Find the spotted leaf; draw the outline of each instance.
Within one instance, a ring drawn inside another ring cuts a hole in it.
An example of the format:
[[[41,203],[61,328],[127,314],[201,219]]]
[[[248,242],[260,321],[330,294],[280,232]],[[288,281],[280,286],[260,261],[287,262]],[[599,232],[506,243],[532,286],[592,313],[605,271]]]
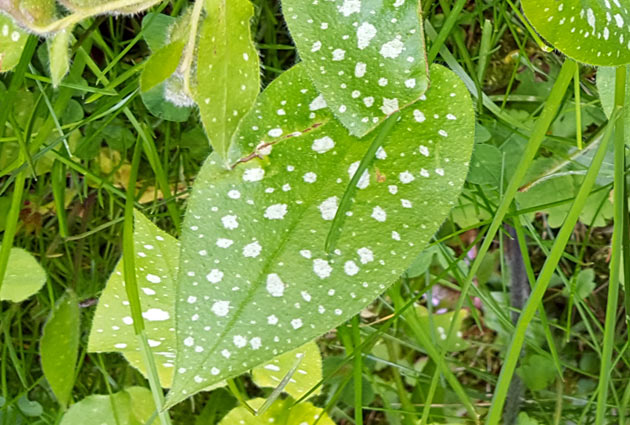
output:
[[[467,342],[463,339],[461,330],[463,321],[467,316],[466,310],[461,310],[456,316],[454,311],[441,314],[430,314],[426,308],[422,306],[416,306],[416,313],[419,319],[419,323],[425,330],[427,334],[433,337],[437,346],[441,349],[445,349],[451,352],[456,351],[460,351],[467,347]],[[455,321],[455,327],[450,339],[446,342],[447,335],[453,321]]]
[[[626,1],[618,0],[523,0],[521,4],[528,19],[539,33],[555,47],[568,56],[585,63],[596,65],[617,65],[630,63],[630,10]]]
[[[27,34],[15,24],[13,20],[9,17],[0,13],[0,72],[6,72],[11,70],[18,64],[27,39]]]
[[[8,264],[2,285],[0,291],[0,301],[5,301],[20,302],[28,298],[38,292],[45,283],[47,278],[44,270],[34,257],[28,252],[20,248],[12,248],[10,252]]]
[[[226,158],[232,136],[240,120],[249,110],[256,99],[260,88],[259,57],[251,39],[250,28],[250,21],[253,16],[253,8],[249,0],[204,0],[207,16],[203,23],[199,43],[199,51],[204,53],[198,56],[194,99],[199,106],[201,119],[214,150],[224,158]]]
[[[319,425],[335,425],[334,423],[325,411],[307,402],[296,404],[294,400],[289,398],[284,400],[279,400],[273,403],[267,411],[261,415],[255,416],[244,406],[239,406],[230,411],[219,423],[219,425],[232,425],[236,424],[247,425],[267,425],[271,423],[278,425],[313,425],[316,423]],[[256,409],[260,408],[264,404],[265,399],[260,398],[248,401],[249,405]]]
[[[261,387],[278,387],[285,377],[295,369],[295,370],[283,391],[296,399],[300,399],[319,383],[322,379],[322,357],[317,343],[311,341],[303,346],[276,357],[265,364],[257,367],[252,370],[252,378],[255,384]],[[321,386],[310,394],[310,396],[318,395],[321,391]]]
[[[288,25],[308,74],[336,116],[349,130],[352,135],[362,136],[369,132],[388,116],[414,102],[426,91],[428,83],[422,24],[418,0],[341,0],[314,2],[310,0],[283,0],[284,12]]]
[[[179,255],[179,245],[176,239],[156,227],[142,214],[136,213],[135,218],[134,241],[136,269],[136,274],[149,344],[152,349],[160,377],[161,384],[165,387],[169,387],[172,379],[175,354],[174,315],[174,283],[177,274]],[[107,283],[106,288],[100,298],[93,321],[88,346],[89,352],[121,352],[136,367],[144,373],[145,367],[140,354],[138,340],[134,333],[132,319],[123,279],[123,260],[121,260]]]
[[[245,152],[230,171],[225,169],[219,156],[212,154],[200,171],[193,188],[181,240],[180,269],[176,298],[177,350],[176,373],[167,404],[172,405],[211,384],[239,374],[303,344],[355,315],[388,287],[409,266],[441,224],[458,195],[465,178],[473,144],[474,114],[467,90],[453,73],[436,65],[432,72],[432,87],[420,101],[403,111],[358,183],[358,187],[345,218],[334,252],[327,254],[325,243],[331,224],[350,179],[375,137],[354,138],[324,107],[313,112],[320,96],[301,65],[296,65],[270,85],[241,123],[230,153]]]
[[[55,0],[0,0],[0,14],[4,13],[12,18],[23,27],[28,28],[36,32],[43,32],[42,28],[49,24],[55,19],[56,13],[56,7]]]

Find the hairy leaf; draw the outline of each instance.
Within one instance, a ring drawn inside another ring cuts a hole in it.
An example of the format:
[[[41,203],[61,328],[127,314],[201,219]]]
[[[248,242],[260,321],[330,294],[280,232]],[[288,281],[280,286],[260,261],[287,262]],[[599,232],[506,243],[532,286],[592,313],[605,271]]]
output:
[[[177,19],[172,18],[165,15],[158,15],[154,17],[148,16],[143,20],[143,27],[147,32],[145,39],[153,51],[143,70],[140,81],[141,97],[146,107],[153,115],[169,121],[182,122],[187,120],[192,110],[192,99],[182,90],[183,75],[178,71],[186,44],[186,33],[183,29],[190,19],[187,13]]]
[[[630,12],[627,3],[616,0],[523,0],[521,4],[528,19],[539,33],[555,47],[568,56],[585,63],[596,65],[617,65],[630,63]]]
[[[11,17],[22,26],[26,28],[30,28],[36,31],[38,27],[43,27],[50,23],[55,19],[56,11],[56,5],[54,0],[0,0],[0,14],[3,12]]]
[[[20,302],[28,298],[38,292],[45,283],[47,278],[44,270],[33,256],[26,251],[20,248],[12,248],[10,252],[8,265],[0,291],[0,300],[5,301]]]
[[[334,423],[323,409],[316,407],[310,403],[306,402],[294,405],[294,400],[290,399],[278,400],[263,414],[255,417],[249,410],[242,406],[237,407],[230,411],[219,423],[219,425],[232,425],[236,424],[247,425],[267,425],[271,423],[275,425],[313,425],[316,421],[320,425],[335,425]],[[265,399],[260,398],[248,401],[248,404],[256,409],[261,407],[264,403]]]
[[[48,49],[50,65],[50,70],[53,86],[57,87],[68,72],[70,63],[69,50],[69,45],[72,40],[72,33],[71,29],[64,29],[54,34],[52,38],[48,40]]]
[[[170,39],[170,32],[172,25],[176,23],[176,18],[160,13],[147,13],[142,21],[142,33],[144,39],[151,51],[155,52],[166,46]]]
[[[225,170],[218,155],[212,155],[200,172],[192,192],[183,235],[177,294],[177,371],[168,402],[171,405],[216,382],[237,375],[280,354],[301,345],[353,316],[387,288],[411,263],[432,236],[456,200],[467,172],[474,136],[474,116],[468,91],[453,73],[436,65],[432,71],[432,87],[425,98],[403,112],[358,183],[358,187],[348,211],[334,252],[328,255],[324,245],[338,206],[348,183],[375,137],[355,138],[323,108],[311,112],[320,95],[310,82],[302,65],[297,65],[271,84],[241,123],[231,154],[245,153],[231,170]]]
[[[308,74],[337,118],[346,126],[353,135],[362,136],[373,129],[388,116],[414,102],[426,91],[428,83],[422,24],[418,0],[339,0],[314,2],[310,0],[283,0],[284,11],[288,25]]]
[[[77,296],[72,292],[67,292],[57,303],[50,317],[44,326],[43,333],[40,343],[40,352],[43,372],[60,404],[66,406],[70,400],[72,388],[74,384],[75,372],[78,355],[80,332],[80,315]]]
[[[172,380],[175,353],[174,316],[174,282],[177,275],[179,255],[179,245],[176,239],[159,229],[140,213],[135,213],[134,245],[136,256],[136,275],[140,292],[140,296],[149,344],[156,359],[156,363],[162,386],[169,387]],[[115,351],[123,353],[131,363],[145,374],[145,366],[141,357],[137,338],[134,333],[132,319],[124,285],[123,272],[123,261],[121,260],[110,278],[98,304],[92,326],[88,346],[89,352],[110,352]]]
[[[252,370],[252,378],[255,384],[261,387],[277,387],[282,381],[294,368],[297,364],[297,368],[283,391],[298,400],[319,383],[322,379],[322,357],[317,343],[312,341],[298,348],[283,354],[275,358],[263,365],[258,366]],[[317,390],[313,391],[309,396],[314,396],[321,393],[321,385]]]
[[[0,13],[0,72],[5,72],[9,71],[17,65],[19,61],[26,42],[28,37],[26,33],[14,23],[14,21],[9,17]]]
[[[132,2],[125,7],[119,7],[114,5],[118,0],[58,0],[63,6],[72,11],[83,12],[91,12],[98,8],[106,8],[108,13],[115,14],[123,14],[130,15],[139,13],[149,8],[159,2],[158,0],[139,0]],[[110,3],[112,8],[107,8]]]
[[[253,16],[253,8],[249,0],[204,0],[207,16],[202,25],[198,49],[200,53],[197,61],[196,84],[194,88],[194,98],[199,107],[202,121],[213,148],[222,158],[226,159],[232,136],[240,120],[249,110],[256,99],[260,88],[260,67],[258,54],[252,42],[250,31],[250,21]]]

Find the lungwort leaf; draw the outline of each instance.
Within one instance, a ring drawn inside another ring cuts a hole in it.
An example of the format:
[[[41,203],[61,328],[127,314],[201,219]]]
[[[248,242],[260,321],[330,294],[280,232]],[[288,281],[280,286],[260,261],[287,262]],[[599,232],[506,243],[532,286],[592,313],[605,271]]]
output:
[[[334,251],[327,255],[325,242],[341,198],[374,137],[354,138],[325,108],[320,108],[318,91],[313,87],[302,65],[295,66],[270,85],[238,127],[231,155],[242,154],[232,170],[225,170],[219,157],[213,154],[202,168],[193,188],[181,242],[180,269],[176,299],[177,348],[176,373],[167,404],[172,405],[214,383],[239,374],[299,346],[352,317],[386,289],[410,265],[441,224],[456,199],[464,182],[473,144],[474,115],[467,89],[452,72],[436,65],[432,71],[432,86],[425,98],[402,112],[370,165],[359,180]]]
[[[568,56],[585,63],[596,65],[605,65],[609,66],[630,63],[630,10],[627,2],[619,0],[523,0],[522,4],[525,14],[537,31],[555,47]]]
[[[293,397],[299,399],[318,384],[322,379],[322,357],[316,342],[312,341],[303,346],[276,357],[267,363],[259,366],[252,370],[252,378],[255,384],[261,387],[267,387],[276,388],[281,384],[285,377],[293,372],[283,391]],[[318,395],[321,391],[321,385],[308,396],[312,396]]]
[[[58,301],[50,317],[44,327],[40,345],[41,360],[43,372],[60,404],[66,406],[69,402],[74,381],[76,364],[78,356],[80,332],[80,314],[77,296],[72,292],[68,292]]]
[[[0,0],[0,15],[3,12],[11,17],[23,27],[32,29],[33,31],[38,32],[38,28],[46,26],[55,19],[56,11],[56,5],[54,0]]]
[[[418,0],[330,0],[314,2],[310,0],[283,0],[284,11],[288,25],[308,74],[337,118],[346,126],[353,135],[362,136],[373,129],[388,116],[414,102],[426,91],[428,83],[422,24]]]
[[[198,56],[194,98],[199,107],[202,121],[213,148],[222,158],[226,159],[231,139],[240,120],[249,110],[256,99],[260,89],[259,57],[251,39],[250,28],[250,21],[253,16],[253,8],[249,0],[205,0],[206,16],[202,26],[198,50],[203,53]]]
[[[103,425],[137,425],[156,422],[149,422],[153,416],[156,409],[151,393],[148,389],[141,387],[131,387],[119,392],[111,395],[91,395],[72,406],[64,416],[61,421],[60,425],[82,425],[89,423]]]
[[[28,298],[38,292],[45,283],[47,278],[44,270],[34,257],[26,251],[20,248],[12,248],[10,252],[8,265],[0,291],[0,301],[5,301],[20,302]]]
[[[11,18],[0,13],[0,72],[4,72],[9,71],[17,65],[19,61],[27,39],[27,34],[13,22]]]
[[[174,290],[179,258],[179,245],[176,239],[159,229],[140,213],[135,213],[134,245],[136,256],[136,275],[140,291],[140,298],[149,344],[156,359],[156,363],[162,386],[169,387],[172,380],[175,355]],[[130,363],[146,374],[144,365],[139,349],[138,340],[134,333],[130,309],[124,286],[123,273],[123,261],[121,260],[112,274],[100,299],[93,321],[88,347],[89,352],[110,352],[115,351],[123,353]]]
[[[266,412],[258,416],[254,416],[248,409],[243,406],[239,406],[230,411],[219,423],[219,425],[232,425],[236,424],[245,425],[267,425],[271,423],[275,425],[313,425],[316,423],[320,425],[336,425],[324,410],[313,405],[307,402],[296,404],[294,400],[289,398],[284,400],[279,400],[272,404]],[[265,403],[265,399],[259,398],[248,401],[249,405],[257,409]]]

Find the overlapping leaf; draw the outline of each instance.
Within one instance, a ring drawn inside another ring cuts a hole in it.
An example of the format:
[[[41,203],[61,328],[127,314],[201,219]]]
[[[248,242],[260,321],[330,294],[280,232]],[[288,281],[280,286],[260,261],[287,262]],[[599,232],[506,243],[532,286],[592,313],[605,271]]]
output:
[[[95,8],[102,7],[108,4],[115,4],[118,0],[57,0],[68,9],[73,11],[84,12],[92,10]],[[159,0],[137,0],[124,7],[117,7],[111,11],[111,13],[120,14],[135,14],[147,9],[155,4],[159,2]]]
[[[255,384],[261,387],[269,387],[273,388],[278,387],[286,376],[294,370],[294,373],[282,391],[299,400],[322,380],[322,357],[316,342],[312,341],[301,347],[283,354],[275,358],[263,365],[258,366],[252,370],[252,378]],[[309,395],[312,396],[318,395],[321,391],[321,385]]]
[[[140,298],[149,344],[156,359],[156,363],[162,386],[169,387],[172,380],[175,355],[174,282],[177,275],[179,256],[179,245],[176,239],[159,229],[140,213],[135,214],[134,246],[136,254],[136,275],[140,292]],[[93,321],[88,346],[89,352],[110,352],[115,351],[123,353],[132,364],[144,373],[146,369],[141,357],[137,338],[134,333],[132,319],[124,285],[123,272],[123,261],[121,260],[112,274],[100,299]]]
[[[307,72],[336,116],[349,130],[352,135],[363,136],[394,112],[416,101],[426,90],[428,84],[422,25],[418,0],[331,0],[313,2],[309,0],[283,0],[284,11],[286,20]]]
[[[194,98],[199,107],[202,121],[214,150],[226,159],[232,136],[240,120],[249,110],[256,99],[260,89],[260,67],[258,54],[251,39],[250,28],[250,21],[253,16],[253,8],[249,0],[205,0],[206,18],[203,23],[199,40],[196,79],[196,85],[194,89]]]
[[[159,14],[155,16],[149,14],[143,21],[143,27],[146,32],[145,38],[153,52],[147,61],[143,70],[140,81],[140,94],[145,105],[152,114],[163,119],[179,122],[187,120],[191,111],[192,101],[188,95],[182,91],[182,75],[178,71],[184,49],[186,45],[186,33],[185,29],[189,22],[190,14],[185,14],[176,20],[168,16]]]
[[[323,409],[316,407],[310,403],[306,402],[294,405],[294,400],[290,399],[276,401],[263,415],[255,416],[243,406],[239,406],[230,411],[219,423],[219,425],[231,425],[235,424],[248,425],[267,425],[271,423],[278,425],[312,425],[316,423],[320,425],[335,425],[329,416]],[[266,400],[260,398],[248,401],[249,405],[255,408],[261,407]]]
[[[618,0],[523,0],[522,5],[526,16],[538,32],[555,47],[568,56],[582,62],[597,65],[617,65],[630,63],[630,10],[627,2]]]
[[[320,94],[311,84],[302,65],[297,65],[271,84],[239,127],[231,154],[236,166],[226,171],[218,155],[212,155],[202,169],[193,188],[183,234],[177,294],[177,370],[167,405],[173,405],[211,384],[239,374],[278,355],[299,346],[350,318],[375,298],[407,268],[441,224],[456,199],[465,178],[473,142],[474,123],[472,105],[465,87],[453,73],[436,65],[432,71],[432,86],[424,99],[404,110],[358,184],[334,252],[327,254],[324,245],[334,216],[349,181],[375,137],[353,138],[322,104]]]
[[[8,264],[0,292],[0,301],[5,301],[20,302],[37,293],[46,282],[46,274],[44,270],[34,257],[28,252],[20,248],[12,248],[10,252]]]
[[[27,39],[27,34],[13,22],[11,18],[0,13],[0,72],[4,72],[9,71],[17,65],[19,61]]]
[[[18,23],[27,28],[34,28],[46,26],[54,20],[56,16],[56,7],[55,0],[0,0],[0,12],[10,16]]]
[[[83,425],[87,423],[103,425],[141,425],[147,423],[152,417],[155,411],[155,405],[151,393],[148,389],[141,387],[131,387],[119,392],[111,395],[93,395],[89,396],[72,406],[64,416],[61,421],[61,425]]]

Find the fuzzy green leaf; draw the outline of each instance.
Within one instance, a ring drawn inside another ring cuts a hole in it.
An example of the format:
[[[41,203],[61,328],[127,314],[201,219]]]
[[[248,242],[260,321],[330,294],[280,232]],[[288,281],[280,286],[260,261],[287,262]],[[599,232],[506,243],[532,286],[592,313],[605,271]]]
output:
[[[140,81],[140,93],[144,104],[153,115],[169,121],[182,122],[187,120],[192,110],[192,99],[184,92],[182,87],[183,77],[178,70],[185,47],[185,34],[181,29],[188,21],[189,15],[185,14],[177,20],[170,18],[171,25],[167,27],[167,19],[155,17],[156,24],[152,24],[149,28],[156,26],[162,29],[163,38],[159,39],[157,34],[150,32],[147,41],[155,50],[148,60],[143,70]],[[143,21],[144,25],[148,18]]]
[[[269,387],[274,388],[278,386],[285,377],[298,364],[297,368],[283,391],[298,400],[319,383],[322,379],[322,357],[317,343],[312,341],[298,348],[283,354],[275,358],[263,365],[258,366],[252,370],[252,378],[255,384],[261,387]],[[313,391],[309,396],[314,396],[321,393],[321,385],[317,390]]]
[[[395,112],[418,100],[428,87],[427,65],[425,55],[422,22],[419,10],[418,0],[339,0],[314,2],[310,0],[283,0],[284,11],[288,25],[308,74],[337,118],[346,126],[353,135],[362,136],[377,127],[379,123]]]
[[[135,215],[134,244],[136,255],[136,275],[140,291],[140,296],[149,344],[156,359],[156,364],[162,386],[169,387],[172,379],[175,354],[174,315],[174,282],[177,275],[179,255],[179,245],[176,239],[159,229],[138,211]],[[123,280],[123,261],[121,260],[110,278],[98,304],[92,326],[88,346],[89,352],[122,352],[133,365],[145,374],[145,367],[141,357],[137,338],[134,333],[132,320]]]
[[[70,61],[69,52],[69,45],[72,40],[72,33],[71,29],[64,29],[54,34],[52,38],[48,40],[48,49],[50,65],[50,71],[52,82],[54,87],[58,87],[60,83],[69,70]]]
[[[237,407],[230,411],[219,423],[219,425],[232,425],[236,424],[247,425],[267,425],[271,423],[275,425],[311,425],[316,423],[319,425],[335,425],[323,409],[316,407],[310,403],[306,402],[295,405],[293,400],[289,398],[284,400],[279,400],[272,404],[270,408],[263,414],[255,417],[249,410],[242,406]],[[260,408],[264,404],[265,399],[260,398],[248,401],[249,405],[256,409]]]
[[[454,73],[436,65],[432,71],[432,86],[425,98],[403,112],[359,181],[334,251],[329,256],[324,246],[341,197],[374,137],[356,139],[325,108],[312,112],[309,107],[320,96],[299,64],[272,83],[241,123],[231,154],[245,153],[232,170],[225,170],[218,155],[212,155],[202,168],[193,187],[183,233],[177,294],[177,371],[168,402],[171,405],[216,382],[237,375],[301,345],[352,317],[386,289],[411,263],[439,227],[456,200],[466,175],[474,138],[474,115],[468,91]],[[281,108],[286,114],[275,114]]]
[[[20,302],[28,298],[38,292],[45,283],[47,278],[44,270],[34,257],[26,251],[20,248],[12,248],[10,252],[8,265],[2,286],[0,290],[0,300],[5,301]]]
[[[38,28],[45,26],[50,23],[55,19],[56,11],[56,5],[54,0],[0,0],[0,15],[3,12],[11,17],[22,26],[38,32]]]
[[[72,11],[87,13],[93,12],[95,9],[102,8],[109,3],[114,3],[118,0],[58,0],[63,6]],[[120,15],[121,14],[131,15],[139,13],[149,8],[159,2],[158,0],[139,0],[123,8],[111,9],[111,5],[107,13]]]
[[[171,16],[159,13],[147,13],[142,21],[142,33],[145,41],[151,50],[151,51],[155,52],[166,46],[168,44],[170,37],[170,30],[172,26],[176,22],[176,18],[171,17]]]
[[[618,0],[523,0],[521,4],[528,19],[539,33],[556,48],[568,56],[578,61],[594,65],[602,65],[609,66],[630,63],[630,11],[625,3]]]
[[[14,21],[9,17],[0,13],[0,72],[7,72],[14,68],[18,63],[28,37],[26,33],[14,23]]]
[[[43,333],[40,343],[40,352],[43,372],[60,404],[66,406],[70,400],[72,388],[74,384],[75,370],[78,356],[80,332],[80,315],[77,296],[73,292],[67,292],[57,303],[50,317],[43,328]]]
[[[258,54],[252,41],[250,31],[250,21],[253,16],[253,8],[249,0],[204,0],[207,16],[202,25],[198,49],[204,54],[199,54],[197,62],[196,84],[194,88],[194,98],[199,107],[202,121],[207,134],[214,149],[222,158],[226,159],[232,136],[240,120],[249,110],[255,101],[260,89],[260,67]]]

